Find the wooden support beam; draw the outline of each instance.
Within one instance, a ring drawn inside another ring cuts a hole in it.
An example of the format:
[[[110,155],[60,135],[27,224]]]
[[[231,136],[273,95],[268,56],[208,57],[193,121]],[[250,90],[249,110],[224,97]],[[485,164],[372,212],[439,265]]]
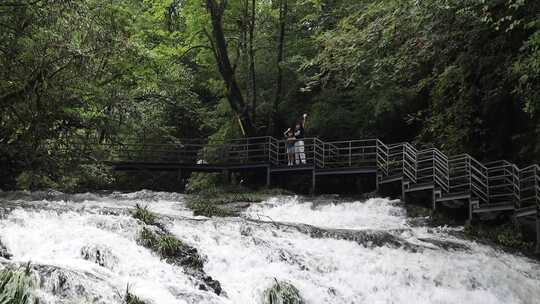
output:
[[[314,168],[312,171],[312,187],[311,191],[313,195],[316,194],[316,176]]]
[[[466,224],[470,224],[469,225],[472,223],[473,215],[473,203],[471,199],[469,199],[468,210],[468,220],[467,218]]]
[[[409,183],[402,180],[401,187],[401,198],[402,202],[406,203],[406,183]]]
[[[231,182],[231,174],[230,170],[226,169],[223,170],[223,175],[227,184],[230,184]]]
[[[436,211],[437,195],[437,190],[435,190],[435,187],[432,191],[432,210],[435,211]]]
[[[271,185],[271,170],[269,165],[266,169],[266,187],[270,187]]]
[[[540,254],[540,213],[539,215],[540,210],[537,210],[536,213],[536,248],[535,252],[536,254]]]

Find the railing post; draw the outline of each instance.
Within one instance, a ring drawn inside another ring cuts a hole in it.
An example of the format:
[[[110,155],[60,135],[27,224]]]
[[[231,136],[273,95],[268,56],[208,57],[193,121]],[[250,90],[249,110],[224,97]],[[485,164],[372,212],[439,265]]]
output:
[[[490,203],[490,188],[489,177],[489,173],[487,167],[485,167],[484,170],[486,186],[486,202],[489,203]]]
[[[268,157],[268,161],[269,163],[273,162],[271,160],[271,137],[267,137],[267,143]]]
[[[536,178],[538,175],[538,166],[535,166],[534,169],[534,194],[536,206],[537,209],[540,207],[540,196],[538,192],[538,178]],[[537,212],[540,211],[538,209]]]
[[[352,165],[352,143],[353,142],[349,141],[349,167],[353,166]]]
[[[326,152],[326,143],[323,142],[323,149],[322,147],[323,151],[323,154],[322,167],[325,168],[325,164]]]
[[[468,174],[469,180],[469,186],[468,184],[470,194],[472,194],[472,172],[471,167],[470,158],[467,154],[466,161],[466,169]]]
[[[249,163],[249,149],[250,151],[249,136],[246,140],[246,163]]]

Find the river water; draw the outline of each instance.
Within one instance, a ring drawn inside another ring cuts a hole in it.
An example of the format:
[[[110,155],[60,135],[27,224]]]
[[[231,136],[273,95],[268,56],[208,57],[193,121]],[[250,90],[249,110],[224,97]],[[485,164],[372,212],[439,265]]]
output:
[[[381,198],[347,202],[329,197],[314,198],[276,197],[250,207],[239,218],[208,218],[194,216],[185,206],[185,197],[179,194],[145,191],[135,193],[87,194],[67,195],[60,193],[32,192],[0,192],[0,241],[12,258],[0,258],[3,267],[30,263],[39,285],[38,295],[43,303],[122,303],[122,297],[128,285],[131,292],[149,303],[262,303],[263,293],[276,280],[287,281],[297,287],[306,303],[527,303],[540,304],[540,263],[521,256],[505,253],[497,249],[461,239],[455,231],[460,228],[412,226],[400,202]],[[204,271],[219,282],[224,292],[219,296],[210,291],[199,290],[195,281],[178,266],[168,264],[136,241],[143,224],[129,216],[136,204],[147,205],[150,210],[158,214],[166,228],[178,238],[196,248],[205,259]]]

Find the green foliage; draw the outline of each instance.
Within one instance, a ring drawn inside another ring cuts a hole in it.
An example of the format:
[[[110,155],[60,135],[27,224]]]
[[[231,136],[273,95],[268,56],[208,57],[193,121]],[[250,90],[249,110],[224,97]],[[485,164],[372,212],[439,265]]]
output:
[[[133,141],[138,142],[174,142],[183,137],[196,137],[207,131],[208,109],[201,103],[192,87],[193,73],[179,58],[179,38],[177,32],[165,30],[169,25],[162,19],[165,1],[155,3],[135,1],[112,2],[105,4],[94,0],[81,2],[58,1],[11,5],[7,4],[0,7],[0,24],[5,25],[0,33],[0,105],[7,110],[0,113],[0,164],[2,184],[16,186],[15,177],[23,173],[18,184],[22,187],[53,187],[70,191],[108,184],[112,181],[91,156],[88,148],[95,149],[96,143]],[[53,182],[36,180],[35,176],[45,176]],[[111,153],[106,147],[103,152]]]
[[[536,73],[538,24],[536,14],[539,8],[538,1],[502,1],[496,4],[453,0],[442,3],[438,1],[374,1],[339,2],[331,8],[334,19],[316,36],[321,50],[314,60],[307,61],[304,68],[311,76],[310,87],[323,86],[321,99],[317,98],[313,108],[316,114],[310,122],[316,133],[321,133],[328,137],[340,137],[327,126],[339,126],[336,130],[358,137],[377,136],[389,141],[416,140],[434,145],[451,153],[469,152],[480,156],[488,154],[490,158],[535,158],[538,120],[526,118],[524,110],[533,114],[538,94]],[[346,121],[345,127],[338,117]],[[521,147],[513,150],[508,147]]]
[[[263,303],[268,304],[301,304],[305,303],[296,287],[290,283],[282,281],[275,280],[274,284],[264,292],[263,297]]]
[[[209,173],[193,172],[188,180],[186,187],[186,191],[189,193],[196,193],[204,191],[212,191],[212,189],[216,189],[217,187],[224,186],[225,180],[223,174],[217,173]]]
[[[136,203],[135,210],[133,213],[133,217],[143,222],[148,225],[155,225],[157,221],[157,216],[149,210],[147,206],[143,207]]]
[[[507,223],[495,226],[481,225],[476,226],[472,225],[466,225],[464,228],[464,233],[466,237],[474,239],[487,240],[495,243],[509,249],[520,250],[526,252],[531,252],[533,248],[534,243],[526,240],[520,228],[512,223]]]
[[[20,270],[4,269],[0,271],[0,303],[7,304],[31,304],[38,303],[34,297],[33,292],[35,285],[28,265],[26,269]]]
[[[215,216],[222,217],[237,216],[241,210],[241,208],[236,208],[228,205],[236,203],[256,203],[261,202],[273,196],[280,195],[291,195],[291,192],[280,189],[263,189],[255,191],[238,186],[228,186],[223,187],[211,187],[194,194],[187,197],[187,207],[193,210],[194,214],[210,217]]]
[[[225,1],[222,24],[234,77],[247,104],[258,133],[278,136],[305,112],[309,113],[307,135],[333,139],[379,137],[388,142],[412,140],[453,153],[468,152],[480,158],[539,161],[540,107],[540,42],[539,1],[397,0],[288,0],[283,60],[280,64],[284,75],[282,96],[276,96],[278,37],[280,29],[279,6],[276,2],[256,0],[254,28],[251,28],[251,1]],[[5,187],[33,189],[50,187],[70,191],[110,186],[116,182],[94,157],[115,154],[104,144],[125,142],[148,143],[180,143],[182,138],[205,137],[211,142],[240,136],[237,113],[227,100],[227,90],[216,62],[214,46],[209,40],[210,17],[202,0],[114,1],[89,1],[48,1],[0,7],[0,105],[4,110],[0,114],[0,183]],[[188,190],[194,192],[223,184],[219,176],[193,176]],[[252,77],[249,43],[255,46]],[[215,159],[221,156],[210,148],[206,157]]]
[[[57,184],[49,177],[36,172],[28,171],[24,171],[18,175],[16,179],[17,187],[21,189],[27,190],[46,189],[56,188]]]

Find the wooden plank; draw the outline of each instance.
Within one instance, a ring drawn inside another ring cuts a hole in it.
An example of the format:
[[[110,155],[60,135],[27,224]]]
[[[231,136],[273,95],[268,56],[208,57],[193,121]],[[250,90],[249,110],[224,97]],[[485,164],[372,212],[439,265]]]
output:
[[[308,171],[315,170],[315,167],[312,165],[297,165],[293,166],[285,166],[275,167],[271,167],[271,172],[295,172]]]
[[[437,202],[440,202],[453,200],[470,199],[470,193],[466,192],[461,192],[463,193],[448,194],[443,196],[439,198],[437,198]]]
[[[537,215],[537,210],[536,206],[531,206],[529,207],[520,208],[516,210],[515,211],[515,217],[519,218],[521,217],[532,216]]]
[[[414,184],[410,186],[404,191],[408,193],[409,192],[419,191],[432,189],[434,188],[434,184],[432,183],[424,183],[420,184]]]
[[[369,173],[372,174],[376,174],[377,172],[377,168],[375,167],[366,167],[364,168],[336,168],[320,169],[316,169],[315,172],[316,175],[334,175],[353,174],[365,174]]]

